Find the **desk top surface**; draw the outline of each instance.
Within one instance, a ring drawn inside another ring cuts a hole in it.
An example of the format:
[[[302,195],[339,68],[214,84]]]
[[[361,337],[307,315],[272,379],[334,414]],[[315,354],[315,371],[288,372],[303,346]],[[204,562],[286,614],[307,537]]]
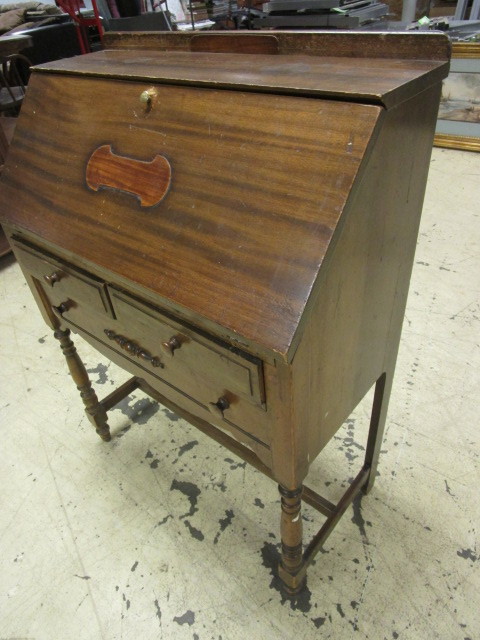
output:
[[[39,71],[186,85],[193,84],[197,86],[314,96],[366,102],[392,107],[445,77],[447,64],[444,60],[424,60],[340,57],[320,57],[308,55],[288,55],[242,54],[171,51],[106,50],[96,53],[52,62],[35,68]]]

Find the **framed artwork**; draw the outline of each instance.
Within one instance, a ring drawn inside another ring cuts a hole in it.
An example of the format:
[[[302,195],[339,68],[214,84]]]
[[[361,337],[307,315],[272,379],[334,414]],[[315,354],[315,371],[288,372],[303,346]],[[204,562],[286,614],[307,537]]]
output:
[[[480,151],[480,43],[453,43],[450,72],[442,87],[442,93],[434,141],[435,146],[476,151]]]

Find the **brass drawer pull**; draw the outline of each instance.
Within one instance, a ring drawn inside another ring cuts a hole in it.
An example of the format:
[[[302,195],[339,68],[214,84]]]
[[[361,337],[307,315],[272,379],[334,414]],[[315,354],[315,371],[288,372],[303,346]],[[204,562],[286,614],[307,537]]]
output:
[[[123,336],[114,332],[113,330],[105,329],[104,332],[110,340],[114,341],[123,349],[127,351],[131,354],[150,363],[153,367],[163,367],[164,366],[158,358],[152,355],[134,342]]]
[[[72,302],[68,300],[63,302],[60,305],[56,306],[52,305],[52,310],[57,317],[62,318],[64,313],[66,313],[72,306]]]
[[[162,346],[167,354],[170,356],[173,356],[175,350],[180,348],[182,343],[180,341],[177,336],[172,336],[168,341],[162,342]]]
[[[224,418],[224,411],[230,407],[230,403],[225,396],[221,396],[214,404],[213,402],[209,403],[209,409],[213,414],[222,419]]]
[[[62,278],[63,274],[61,271],[55,271],[48,275],[44,275],[44,279],[46,283],[50,285],[52,287]]]

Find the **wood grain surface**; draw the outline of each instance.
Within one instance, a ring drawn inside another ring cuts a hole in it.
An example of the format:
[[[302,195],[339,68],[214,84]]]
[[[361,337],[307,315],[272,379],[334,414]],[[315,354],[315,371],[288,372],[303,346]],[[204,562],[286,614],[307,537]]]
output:
[[[249,55],[247,65],[243,55],[222,53],[137,51],[107,50],[96,53],[52,62],[35,67],[42,72],[75,74],[164,83],[267,92],[285,92],[289,94],[304,95],[370,102],[390,107],[402,101],[444,78],[448,72],[448,64],[444,61],[370,58],[318,57],[303,55]]]
[[[162,155],[156,155],[152,160],[148,161],[121,156],[113,152],[111,145],[101,145],[91,154],[86,167],[86,183],[92,190],[97,191],[103,187],[126,192],[137,197],[142,207],[149,207],[157,205],[165,196],[170,185],[171,177],[171,168],[167,160]]]
[[[327,30],[323,31],[294,30],[282,31],[278,30],[268,37],[275,37],[278,44],[278,54],[300,54],[316,56],[331,56],[333,50],[336,57],[368,58],[440,60],[447,61],[450,56],[451,45],[447,35],[433,32],[412,33],[402,32],[364,32]],[[108,32],[104,34],[104,44],[107,49],[111,48],[166,51],[165,50],[189,51],[200,45],[192,43],[203,38],[222,40],[222,50],[228,47],[230,51],[240,52],[249,50],[252,45],[249,40],[266,37],[264,31],[242,31],[241,37],[243,42],[241,48],[238,42],[227,44],[228,39],[239,40],[238,32],[223,32],[203,34],[184,32],[164,32],[160,33],[136,32]]]
[[[260,53],[265,54],[278,54],[278,39],[273,35],[264,35],[260,34],[254,38],[246,38],[241,34],[231,34],[226,38],[219,37],[214,34],[192,34],[192,38],[189,41],[190,46],[189,51],[205,52],[209,51],[219,53],[237,53],[256,54]]]
[[[281,564],[278,575],[291,594],[302,587],[307,566],[359,490],[369,491],[375,479],[415,247],[442,80],[447,70],[444,37],[393,39],[396,58],[387,54],[388,35],[300,38],[296,34],[280,36],[278,43],[292,55],[262,55],[114,50],[54,63],[33,74],[3,178],[3,216],[24,272],[48,324],[54,329],[90,419],[102,438],[109,439],[104,403],[99,403],[69,335],[74,330],[136,378],[106,399],[107,408],[138,386],[265,471],[281,485]],[[337,506],[302,485],[311,463],[373,383],[376,388],[363,465]],[[117,189],[94,192],[87,187],[85,170],[94,150],[111,148],[123,159],[164,157],[172,169],[170,189],[158,206],[145,209],[125,191],[144,193],[131,160],[115,169],[115,182],[103,165],[99,182]],[[328,518],[303,554],[301,496]],[[292,54],[302,41],[319,51],[329,42],[338,44],[335,57]],[[218,44],[213,37],[200,46],[227,48],[228,35]],[[408,60],[407,42],[419,55],[424,44],[424,59]],[[193,38],[181,37],[170,41],[190,47]],[[237,33],[228,46],[242,48]],[[355,54],[362,45],[369,57]]]
[[[375,106],[282,96],[159,86],[156,106],[147,112],[138,97],[145,87],[141,84],[87,78],[34,74],[4,177],[3,194],[9,221],[82,258],[185,308],[223,328],[231,335],[286,355],[318,271],[383,108]],[[141,157],[166,156],[173,170],[170,192],[158,206],[147,211],[128,195],[111,191],[92,192],[85,185],[85,166],[93,150],[107,141],[122,155]]]
[[[385,414],[393,377],[412,268],[430,158],[440,89],[440,85],[414,98],[404,107],[388,111],[361,181],[352,193],[341,226],[337,227],[338,240],[325,260],[312,297],[311,314],[294,359],[294,413],[299,429],[308,440],[304,446],[313,458],[326,445],[357,404],[383,373],[387,374],[387,388],[382,409]]]

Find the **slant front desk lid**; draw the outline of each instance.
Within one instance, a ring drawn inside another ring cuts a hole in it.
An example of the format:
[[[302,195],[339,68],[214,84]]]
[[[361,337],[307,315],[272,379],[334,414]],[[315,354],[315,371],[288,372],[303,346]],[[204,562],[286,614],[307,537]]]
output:
[[[3,221],[23,229],[48,245],[79,257],[89,267],[102,268],[149,295],[161,296],[165,304],[260,349],[287,357],[322,263],[371,142],[380,123],[388,96],[402,99],[427,85],[445,63],[404,60],[361,60],[309,57],[307,62],[296,56],[270,56],[127,51],[107,51],[53,63],[33,73],[3,180]],[[384,61],[391,74],[379,80],[377,71]],[[361,95],[370,103],[358,102]]]

